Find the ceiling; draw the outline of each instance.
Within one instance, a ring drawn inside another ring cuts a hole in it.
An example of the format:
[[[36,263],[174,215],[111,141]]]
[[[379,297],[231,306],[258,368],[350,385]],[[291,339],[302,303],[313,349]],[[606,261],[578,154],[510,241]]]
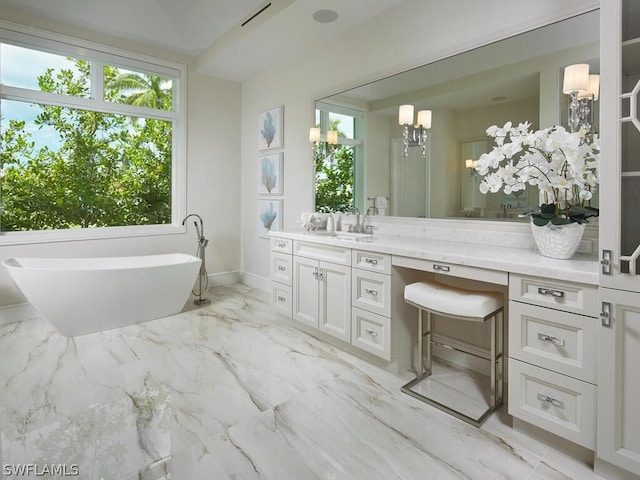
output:
[[[402,0],[135,0],[0,0],[0,8],[25,16],[32,15],[140,43],[156,46],[196,59],[197,69],[203,73],[230,80],[243,81],[286,58],[322,44],[344,31],[402,2]],[[313,20],[313,13],[325,9],[337,11],[338,17],[333,23],[321,23]]]

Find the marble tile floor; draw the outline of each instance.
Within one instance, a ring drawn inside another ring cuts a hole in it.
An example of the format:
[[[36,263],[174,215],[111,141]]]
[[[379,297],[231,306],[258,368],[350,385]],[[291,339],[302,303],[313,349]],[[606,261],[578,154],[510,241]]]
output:
[[[82,480],[112,480],[339,479],[358,480],[469,479],[488,480],[599,479],[588,466],[510,428],[507,413],[497,411],[479,430],[400,391],[413,374],[394,375],[302,332],[273,314],[266,293],[240,285],[209,288],[210,305],[189,309],[179,315],[91,335],[65,339],[42,317],[0,327],[0,463],[3,467],[0,478],[63,478],[59,475],[15,476],[16,465],[35,464],[42,474],[45,467],[76,467]]]

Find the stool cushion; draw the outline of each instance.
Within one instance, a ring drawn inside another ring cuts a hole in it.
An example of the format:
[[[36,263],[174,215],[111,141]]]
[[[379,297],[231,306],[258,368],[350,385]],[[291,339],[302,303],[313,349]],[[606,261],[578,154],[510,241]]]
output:
[[[495,292],[474,291],[450,286],[431,281],[422,281],[405,286],[404,299],[426,310],[461,317],[468,317],[468,320],[480,321],[503,306],[503,294]]]

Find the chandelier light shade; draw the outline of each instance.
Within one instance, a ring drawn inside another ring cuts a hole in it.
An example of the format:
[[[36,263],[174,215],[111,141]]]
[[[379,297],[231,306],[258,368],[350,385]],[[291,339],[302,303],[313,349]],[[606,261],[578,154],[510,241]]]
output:
[[[311,127],[309,133],[309,141],[312,142],[319,142],[321,139],[321,132],[319,127]]]
[[[589,84],[589,64],[576,64],[565,67],[563,85],[563,94],[570,94],[576,92],[579,94],[587,91]]]
[[[578,95],[578,99],[591,99],[594,101],[598,101],[599,97],[599,90],[600,76],[596,74],[591,74],[587,77],[589,78],[587,91]]]
[[[414,116],[414,105],[401,105],[399,108],[399,125],[412,125]]]
[[[327,143],[331,145],[334,145],[338,143],[338,132],[336,131],[331,130],[327,131]]]
[[[417,122],[418,126],[421,126],[426,129],[431,129],[432,113],[430,110],[422,110],[418,112],[417,118]]]

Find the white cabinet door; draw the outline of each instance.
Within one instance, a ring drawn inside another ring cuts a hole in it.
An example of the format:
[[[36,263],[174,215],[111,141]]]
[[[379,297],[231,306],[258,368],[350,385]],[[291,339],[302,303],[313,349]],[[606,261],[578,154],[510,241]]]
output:
[[[319,261],[295,256],[293,256],[293,318],[298,321],[315,328],[318,328],[319,298]]]
[[[604,314],[599,333],[599,363],[597,456],[617,466],[640,476],[640,375],[639,371],[640,361],[640,294],[612,289],[600,288],[600,298]]]
[[[335,337],[349,342],[351,333],[351,267],[298,256],[293,256],[293,318],[311,327],[316,328]]]
[[[603,263],[599,285],[611,288],[640,292],[640,224],[637,211],[640,200],[640,157],[637,153],[640,148],[640,64],[637,60],[640,55],[640,36],[636,25],[640,24],[640,11],[637,7],[637,0],[605,0],[600,10],[601,26],[601,50],[600,71],[604,73],[601,78],[600,125],[601,146],[600,195],[599,239],[601,252],[600,257]]]
[[[351,331],[351,267],[325,262],[320,262],[320,296],[319,329],[324,332],[350,343]]]

